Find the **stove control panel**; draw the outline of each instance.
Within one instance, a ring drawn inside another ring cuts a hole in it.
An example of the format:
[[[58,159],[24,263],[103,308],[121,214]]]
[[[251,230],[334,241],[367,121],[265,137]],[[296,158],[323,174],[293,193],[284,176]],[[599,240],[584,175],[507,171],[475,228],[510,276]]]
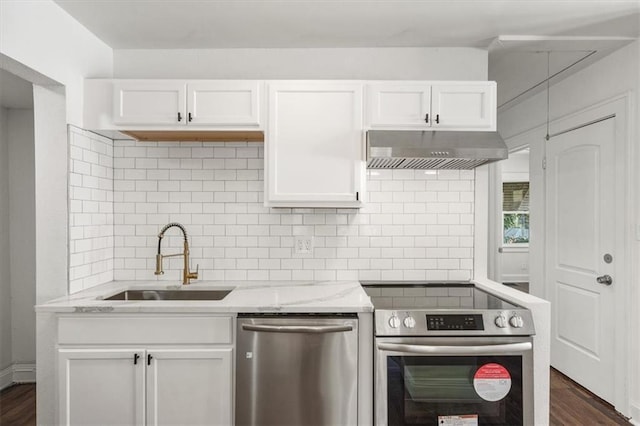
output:
[[[512,327],[517,328],[521,328],[524,326],[524,322],[522,317],[516,313],[514,313],[509,320],[509,323]]]
[[[508,326],[508,322],[507,317],[503,314],[499,314],[495,319],[495,325],[500,328],[505,328]]]
[[[427,325],[427,330],[484,330],[484,326],[482,316],[481,314],[444,314],[440,315],[426,315]]]
[[[397,315],[396,316],[395,313],[389,318],[388,323],[390,327],[395,329],[399,327],[400,325],[400,320]]]
[[[468,336],[497,335],[527,336],[535,334],[531,312],[525,309],[493,310],[420,310],[391,310],[377,309],[375,312],[376,336]]]
[[[409,328],[414,328],[416,325],[416,321],[412,316],[408,315],[404,318],[403,323],[404,327]]]

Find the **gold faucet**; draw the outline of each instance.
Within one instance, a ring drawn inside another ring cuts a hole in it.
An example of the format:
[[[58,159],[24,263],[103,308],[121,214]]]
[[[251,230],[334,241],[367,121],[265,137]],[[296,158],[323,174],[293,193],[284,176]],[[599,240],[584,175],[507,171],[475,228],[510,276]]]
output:
[[[155,275],[160,275],[164,274],[163,267],[163,258],[168,257],[183,256],[184,260],[183,277],[183,285],[187,285],[190,284],[190,279],[198,279],[198,264],[195,272],[190,272],[189,259],[189,245],[186,231],[183,225],[175,222],[172,222],[163,227],[158,236],[159,239],[158,244],[158,251],[156,257],[156,268]],[[183,253],[178,253],[167,255],[161,255],[161,242],[165,232],[172,227],[177,227],[182,231],[184,238],[184,248]]]

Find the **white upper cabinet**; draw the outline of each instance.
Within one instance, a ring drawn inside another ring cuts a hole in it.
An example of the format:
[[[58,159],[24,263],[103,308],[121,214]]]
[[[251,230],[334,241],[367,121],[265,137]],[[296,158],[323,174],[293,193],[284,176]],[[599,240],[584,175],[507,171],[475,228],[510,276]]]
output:
[[[424,127],[429,125],[431,105],[431,87],[424,84],[381,83],[368,86],[369,97],[368,101],[369,107],[370,121],[371,127],[399,128],[408,127]]]
[[[188,94],[187,121],[190,126],[199,124],[206,125],[237,126],[253,126],[258,127],[260,123],[259,110],[259,83],[255,81],[222,81],[218,82],[188,83],[187,88]]]
[[[363,198],[364,150],[364,136],[362,119],[363,93],[363,84],[347,82],[313,82],[273,82],[268,85],[269,120],[265,145],[266,188],[265,205],[273,207],[361,207]]]
[[[496,82],[482,81],[480,82],[385,82],[370,84],[367,89],[368,118],[367,123],[369,127],[378,129],[463,130],[492,131],[496,129]]]
[[[113,85],[113,124],[118,125],[144,126],[149,125],[165,125],[173,127],[188,126],[196,126],[214,128],[260,128],[260,91],[261,83],[257,81],[200,81],[186,82],[182,80],[114,80]],[[94,85],[89,85],[90,91]]]
[[[431,96],[432,126],[439,129],[476,130],[496,130],[496,82],[480,82],[476,83],[433,83]]]
[[[113,102],[113,121],[117,124],[157,124],[176,125],[186,123],[186,93],[184,81],[143,81],[133,80],[131,81],[114,81]]]

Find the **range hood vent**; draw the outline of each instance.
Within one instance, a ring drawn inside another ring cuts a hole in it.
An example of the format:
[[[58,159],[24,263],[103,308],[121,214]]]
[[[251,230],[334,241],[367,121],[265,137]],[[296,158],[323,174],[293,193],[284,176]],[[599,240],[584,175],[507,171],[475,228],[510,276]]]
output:
[[[506,159],[508,155],[508,150],[504,141],[497,132],[429,131],[395,131],[369,130],[367,134],[367,167],[373,169],[472,169],[486,163]]]

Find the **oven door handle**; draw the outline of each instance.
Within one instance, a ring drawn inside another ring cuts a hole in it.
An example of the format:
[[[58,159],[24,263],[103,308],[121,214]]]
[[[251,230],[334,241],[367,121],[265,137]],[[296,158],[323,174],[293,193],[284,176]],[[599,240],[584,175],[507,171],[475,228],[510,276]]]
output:
[[[518,352],[528,351],[532,349],[532,342],[523,342],[506,344],[467,346],[452,346],[418,345],[391,343],[384,343],[382,342],[377,344],[378,349],[387,351],[400,352],[410,354],[441,355],[495,355]]]

